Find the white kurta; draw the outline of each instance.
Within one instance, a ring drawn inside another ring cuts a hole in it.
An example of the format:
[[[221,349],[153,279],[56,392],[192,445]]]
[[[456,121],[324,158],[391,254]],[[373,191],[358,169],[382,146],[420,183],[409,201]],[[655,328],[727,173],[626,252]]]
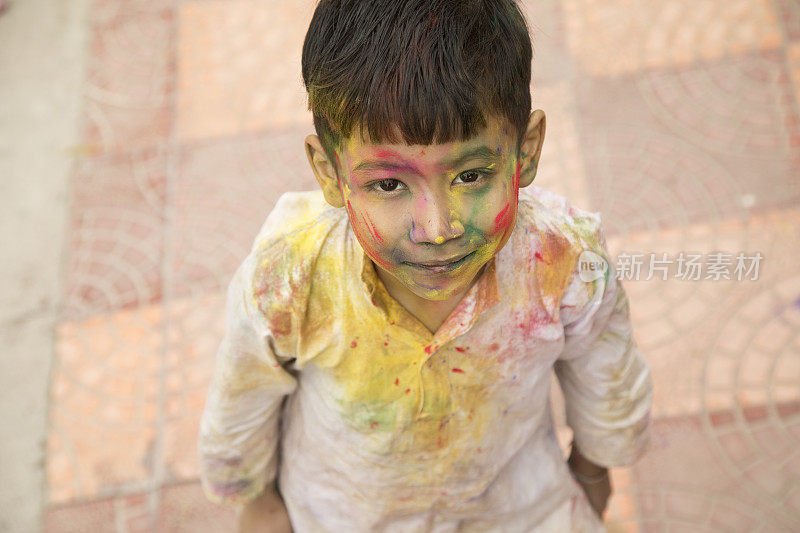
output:
[[[227,333],[221,345],[201,425],[199,449],[203,485],[208,497],[218,503],[243,504],[256,496],[277,477],[295,532],[597,531],[603,529],[565,465],[554,431],[549,402],[550,375],[554,369],[564,392],[568,421],[582,454],[599,465],[618,466],[633,463],[647,445],[652,391],[648,366],[632,340],[627,298],[612,269],[592,280],[580,275],[578,257],[586,249],[608,259],[599,216],[571,206],[561,197],[534,186],[520,189],[518,218],[510,239],[434,335],[389,295],[353,233],[346,212],[326,205],[320,191],[283,194],[229,287]]]

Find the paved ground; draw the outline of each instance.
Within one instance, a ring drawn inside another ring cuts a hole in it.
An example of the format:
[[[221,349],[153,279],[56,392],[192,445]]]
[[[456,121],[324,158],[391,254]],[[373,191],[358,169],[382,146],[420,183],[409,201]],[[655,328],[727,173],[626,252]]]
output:
[[[0,171],[13,177],[4,187],[3,241],[13,243],[3,264],[3,311],[0,336],[11,356],[4,356],[3,389],[3,470],[21,491],[0,490],[0,530],[32,532],[40,516],[45,532],[225,531],[233,516],[205,502],[197,484],[196,431],[214,355],[222,330],[223,289],[273,203],[283,191],[314,188],[300,141],[312,129],[299,78],[300,45],[313,7],[309,0],[92,0],[84,13],[81,2],[30,1],[13,6],[0,20],[0,59],[13,84],[1,83],[3,131]],[[538,183],[604,215],[610,246],[624,271],[642,261],[640,278],[627,280],[637,340],[652,365],[655,384],[654,437],[651,452],[635,466],[612,472],[617,489],[607,519],[610,531],[791,531],[800,529],[800,275],[797,266],[800,217],[800,7],[798,0],[541,0],[524,2],[535,40],[533,105],[548,112],[547,138]],[[697,254],[702,268],[698,281],[677,270],[677,258]],[[670,266],[663,274],[657,268],[664,253]],[[30,53],[15,53],[26,42]]]

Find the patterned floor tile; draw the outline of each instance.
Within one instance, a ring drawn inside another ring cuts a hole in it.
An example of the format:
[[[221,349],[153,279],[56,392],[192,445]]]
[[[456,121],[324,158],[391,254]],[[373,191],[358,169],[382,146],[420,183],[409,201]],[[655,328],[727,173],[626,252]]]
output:
[[[522,12],[526,19],[531,37],[533,50],[532,73],[532,80],[535,88],[541,83],[551,83],[559,80],[570,79],[574,74],[574,63],[567,46],[562,2],[555,0],[523,0],[518,3]]]
[[[567,82],[559,82],[533,88],[533,109],[541,109],[545,112],[546,122],[545,140],[543,145],[541,157],[534,184],[565,196],[574,205],[584,208],[590,207],[587,182],[587,174],[581,154],[574,96],[571,84]]]
[[[609,533],[632,533],[638,531],[638,514],[636,498],[633,492],[634,487],[630,469],[626,468],[610,469],[612,492],[604,518],[604,522]]]
[[[800,40],[800,1],[796,0],[774,0],[775,8],[787,39],[790,40]]]
[[[748,463],[730,461],[722,447],[719,433],[697,418],[657,420],[653,426],[653,438],[650,452],[632,468],[644,531],[755,531],[789,531],[800,519],[800,511],[785,504],[784,498],[800,484],[798,475],[767,456],[756,453],[755,458]],[[785,459],[797,460],[798,452],[792,451]],[[776,497],[774,487],[779,487],[782,492]],[[794,450],[800,449],[794,436]],[[749,427],[745,432],[746,437],[752,433]],[[795,418],[793,424],[800,424],[800,418]]]
[[[162,500],[157,531],[161,533],[213,533],[235,531],[236,525],[236,517],[234,509],[213,504],[207,500],[198,482],[164,487],[162,491]]]
[[[227,286],[234,271],[245,258],[258,231],[280,195],[289,190],[312,190],[319,187],[311,171],[304,151],[303,138],[313,130],[308,126],[268,132],[260,135],[205,143],[188,146],[181,155],[180,170],[175,196],[174,263],[171,267],[174,295],[215,292]]]
[[[788,104],[792,97],[780,54],[766,52],[670,72],[644,73],[630,77],[583,79],[577,83],[577,101],[581,120],[582,144],[594,208],[607,214],[610,232],[653,230],[742,215],[749,209],[762,210],[772,206],[783,206],[800,200],[800,184],[796,179],[800,146],[794,144],[798,110]]]
[[[115,524],[115,514],[113,500],[101,500],[87,503],[53,508],[45,511],[43,529],[44,533],[85,533],[89,531],[99,533],[118,533]]]
[[[662,1],[640,0],[611,0],[600,2],[589,0],[564,0],[563,7],[569,46],[581,69],[594,76],[612,76],[652,68],[660,68],[716,59],[750,50],[778,48],[781,44],[782,38],[777,15],[770,0],[735,0],[724,2],[709,0],[670,0]]]
[[[793,90],[796,101],[796,105],[800,106],[800,42],[794,42],[787,46],[786,50],[787,60],[793,85]]]
[[[313,2],[306,0],[298,2],[262,2],[254,0],[217,1],[187,1],[180,6],[180,29],[178,49],[178,78],[177,131],[179,138],[185,140],[234,135],[262,130],[268,127],[283,126],[299,122],[310,123],[310,114],[306,109],[306,99],[300,71],[300,60],[303,40],[313,11]]]
[[[172,11],[167,5],[159,9],[142,1],[127,3],[101,1],[91,10],[93,23],[90,29],[90,55],[85,87],[86,149],[91,153],[105,153],[153,145],[164,141],[169,134],[172,118],[171,102],[174,79],[173,43],[172,38],[174,19]]]
[[[63,322],[57,330],[56,354],[51,391],[51,409],[49,425],[47,474],[50,504],[60,503],[118,493],[122,489],[139,486],[153,476],[157,430],[160,359],[162,352],[162,313],[160,307],[142,307],[77,322]]]
[[[213,370],[216,353],[225,331],[225,293],[220,293],[177,301],[170,306],[168,318],[169,328],[166,361],[166,417],[164,431],[164,464],[166,481],[194,479],[200,477],[197,453],[197,438],[199,431],[199,424]]]
[[[91,0],[88,12],[90,26],[107,25],[112,25],[139,15],[144,15],[156,13],[171,7],[175,2],[172,0]]]
[[[64,308],[65,317],[72,319],[97,313],[156,301],[161,297],[163,249],[163,227],[166,184],[166,153],[161,147],[139,151],[84,158],[77,166],[73,180],[74,186]]]
[[[791,325],[797,320],[791,312],[800,290],[796,285],[796,251],[800,245],[795,229],[800,223],[800,210],[792,209],[739,220],[733,219],[716,225],[698,224],[685,229],[612,236],[608,241],[610,253],[619,263],[620,253],[641,254],[645,257],[639,278],[622,280],[629,298],[635,339],[650,364],[654,383],[654,417],[675,416],[762,405],[800,399],[800,387],[791,387],[791,380],[800,357],[800,350],[792,344]],[[677,272],[677,259],[681,252],[699,254],[702,265],[697,279],[682,279]],[[757,280],[753,271],[737,280],[735,256],[740,252],[751,258],[760,252],[762,259],[745,261],[747,267],[759,265]],[[731,279],[718,278],[708,269],[714,252],[731,253],[724,270]],[[651,252],[660,260],[665,253],[670,268],[666,275],[654,269],[653,278],[648,281]],[[778,396],[773,400],[768,399],[768,392]],[[786,380],[777,373],[786,372]]]

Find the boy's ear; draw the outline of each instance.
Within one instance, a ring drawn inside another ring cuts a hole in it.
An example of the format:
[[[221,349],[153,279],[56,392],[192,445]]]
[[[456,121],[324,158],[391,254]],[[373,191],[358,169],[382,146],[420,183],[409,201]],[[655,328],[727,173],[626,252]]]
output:
[[[307,136],[305,140],[305,148],[308,159],[317,180],[323,192],[324,197],[329,204],[334,207],[344,207],[343,195],[339,188],[338,176],[334,164],[329,160],[320,140],[318,136],[313,134]]]
[[[519,155],[520,167],[520,180],[519,187],[524,187],[530,185],[534,180],[540,159],[546,128],[546,120],[545,113],[539,109],[531,113],[525,135],[522,142]]]

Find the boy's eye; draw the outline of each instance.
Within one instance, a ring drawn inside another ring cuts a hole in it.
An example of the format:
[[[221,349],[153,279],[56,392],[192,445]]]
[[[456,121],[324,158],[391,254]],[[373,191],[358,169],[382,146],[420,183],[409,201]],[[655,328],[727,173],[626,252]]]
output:
[[[492,173],[491,171],[479,170],[469,170],[459,174],[456,179],[461,179],[462,182],[469,183],[474,183],[478,181],[482,178],[488,178]]]
[[[391,192],[396,191],[400,183],[397,179],[385,179],[379,181],[374,184],[380,190],[384,192]]]
[[[475,170],[472,170],[461,173],[458,177],[463,181],[469,183],[477,181],[481,177],[481,173]]]

